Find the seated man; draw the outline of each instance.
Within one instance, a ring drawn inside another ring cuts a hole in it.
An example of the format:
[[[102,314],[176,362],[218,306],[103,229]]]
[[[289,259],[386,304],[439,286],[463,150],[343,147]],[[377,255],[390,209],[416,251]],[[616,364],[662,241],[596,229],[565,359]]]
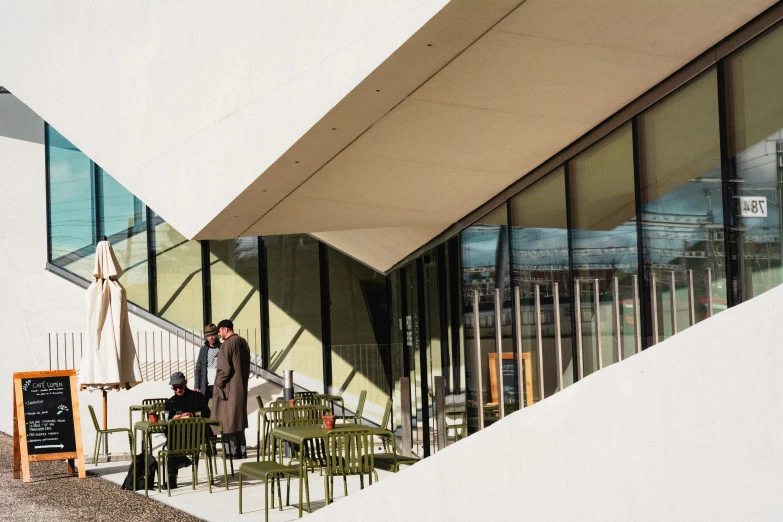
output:
[[[174,395],[166,401],[165,408],[171,420],[179,418],[187,418],[199,415],[205,418],[209,418],[210,414],[207,398],[202,394],[187,388],[187,380],[185,376],[182,372],[174,372],[171,376],[169,383],[174,391]],[[186,467],[192,463],[187,457],[174,455],[169,458],[168,475],[169,487],[174,490],[177,486],[177,476],[179,468]]]

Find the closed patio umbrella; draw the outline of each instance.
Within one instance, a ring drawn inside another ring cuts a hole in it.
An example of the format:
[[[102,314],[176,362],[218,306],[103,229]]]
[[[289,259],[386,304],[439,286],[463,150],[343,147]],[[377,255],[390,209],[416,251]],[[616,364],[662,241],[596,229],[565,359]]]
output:
[[[135,345],[129,323],[126,294],[125,290],[117,280],[122,272],[109,241],[103,239],[97,245],[93,275],[94,279],[86,291],[87,317],[87,328],[84,352],[79,373],[79,382],[82,389],[99,390],[103,391],[103,428],[106,429],[107,415],[107,404],[106,391],[111,389],[118,390],[122,388],[128,389],[142,382],[141,373]]]

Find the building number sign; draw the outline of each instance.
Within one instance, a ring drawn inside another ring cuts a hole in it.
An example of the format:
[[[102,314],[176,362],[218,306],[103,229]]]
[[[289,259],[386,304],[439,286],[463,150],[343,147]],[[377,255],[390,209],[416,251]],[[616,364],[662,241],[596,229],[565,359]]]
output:
[[[743,217],[767,217],[767,199],[763,196],[756,196],[752,197],[739,197],[740,205],[740,215]]]

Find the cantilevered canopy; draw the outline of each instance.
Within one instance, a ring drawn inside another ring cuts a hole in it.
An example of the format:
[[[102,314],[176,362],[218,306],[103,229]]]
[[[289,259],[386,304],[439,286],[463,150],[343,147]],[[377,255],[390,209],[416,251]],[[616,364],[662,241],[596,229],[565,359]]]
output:
[[[419,0],[343,2],[208,2],[181,4],[153,2],[99,3],[72,0],[44,6],[24,1],[5,2],[0,24],[0,82],[186,236],[206,239],[307,232],[383,272],[775,2],[771,0],[667,0],[647,1],[607,0],[463,0]]]

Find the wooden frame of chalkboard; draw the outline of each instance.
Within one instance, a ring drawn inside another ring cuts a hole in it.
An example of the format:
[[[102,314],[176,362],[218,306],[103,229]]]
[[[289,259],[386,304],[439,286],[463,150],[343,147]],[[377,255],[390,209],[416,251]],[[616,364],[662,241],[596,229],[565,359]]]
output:
[[[522,352],[522,359],[524,362],[524,379],[525,383],[524,390],[524,405],[528,406],[532,405],[534,401],[533,397],[532,374],[530,366],[531,354],[527,352]],[[497,375],[497,352],[491,352],[487,354],[488,356],[489,375],[490,385],[490,391],[492,404],[497,404],[498,400]],[[506,361],[511,362],[514,367],[514,371],[519,371],[514,352],[502,352],[502,358],[504,365],[504,374],[506,367]],[[504,376],[504,386],[506,381]],[[517,381],[513,384],[518,385]]]
[[[78,389],[75,370],[14,372],[14,440],[13,473],[14,479],[23,478],[24,482],[31,482],[30,471],[30,462],[53,460],[67,460],[66,474],[74,475],[74,458],[78,463],[78,478],[86,478],[85,474],[78,396]]]

